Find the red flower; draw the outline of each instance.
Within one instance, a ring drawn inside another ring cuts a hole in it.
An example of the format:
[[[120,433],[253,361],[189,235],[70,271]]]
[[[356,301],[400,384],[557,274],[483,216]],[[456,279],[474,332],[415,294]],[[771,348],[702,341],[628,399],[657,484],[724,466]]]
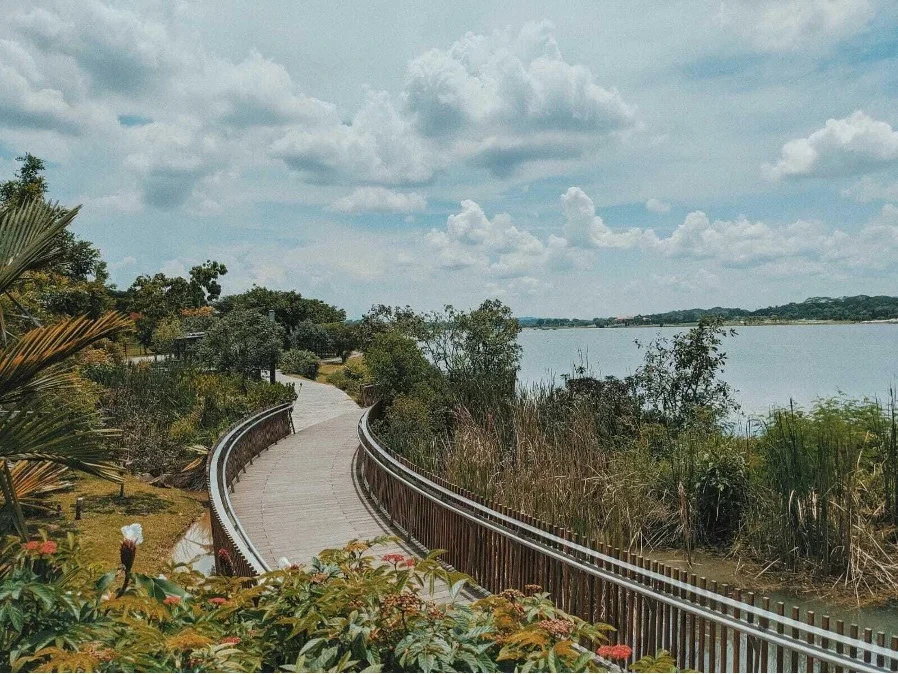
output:
[[[632,650],[629,646],[623,645],[606,645],[599,648],[597,652],[599,656],[614,660],[628,660],[632,654]]]
[[[215,597],[208,600],[213,605],[220,606],[225,604],[229,601],[223,597]]]
[[[40,545],[39,552],[42,554],[55,554],[57,551],[57,543],[54,541],[45,541]]]
[[[163,600],[163,604],[168,605],[176,605],[181,602],[181,598],[177,596],[168,596]]]
[[[405,561],[405,556],[401,554],[395,553],[390,553],[382,556],[382,561],[395,565]]]
[[[241,638],[234,636],[226,637],[220,640],[220,644],[224,644],[235,645],[241,643]]]
[[[28,551],[34,551],[38,549],[41,545],[41,541],[30,541],[24,544],[23,543],[23,548]]]
[[[405,558],[404,563],[405,567],[412,568],[416,565],[417,561],[415,558],[408,557],[410,558]]]

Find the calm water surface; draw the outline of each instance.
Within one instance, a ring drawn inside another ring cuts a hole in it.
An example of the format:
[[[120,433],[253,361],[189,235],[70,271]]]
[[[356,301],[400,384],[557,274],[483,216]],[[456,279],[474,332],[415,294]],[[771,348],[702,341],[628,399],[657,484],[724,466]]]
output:
[[[849,324],[845,325],[798,325],[737,327],[738,336],[724,339],[723,349],[729,357],[723,378],[737,390],[737,398],[746,414],[763,415],[773,406],[788,404],[791,397],[797,405],[806,406],[817,398],[845,394],[852,397],[875,396],[887,398],[890,386],[898,382],[898,324]],[[561,375],[570,372],[573,365],[587,360],[594,374],[621,376],[632,374],[642,361],[642,352],[635,346],[634,339],[646,344],[658,335],[669,337],[683,328],[581,328],[550,330],[524,330],[519,337],[523,352],[519,382],[524,385],[553,380],[561,384]]]

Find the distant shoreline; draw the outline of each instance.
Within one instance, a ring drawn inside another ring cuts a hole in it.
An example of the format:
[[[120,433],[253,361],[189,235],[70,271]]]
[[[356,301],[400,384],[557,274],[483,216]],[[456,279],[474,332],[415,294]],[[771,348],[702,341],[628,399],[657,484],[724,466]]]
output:
[[[755,322],[725,321],[721,324],[726,327],[743,328],[754,327],[789,326],[857,325],[898,325],[898,319],[890,319],[859,321],[825,320],[790,320]],[[545,326],[526,325],[521,327],[524,330],[546,331],[578,329],[603,330],[611,330],[641,328],[652,328],[673,327],[688,328],[697,326],[698,322],[686,322],[682,323],[637,323],[602,326],[589,325]]]

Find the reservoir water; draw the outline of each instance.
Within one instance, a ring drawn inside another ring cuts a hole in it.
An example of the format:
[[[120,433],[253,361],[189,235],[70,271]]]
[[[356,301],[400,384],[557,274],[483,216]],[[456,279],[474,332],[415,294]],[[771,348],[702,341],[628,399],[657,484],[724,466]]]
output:
[[[772,406],[787,406],[791,397],[797,405],[806,406],[818,398],[844,394],[851,397],[888,397],[889,387],[898,384],[898,324],[818,324],[811,325],[736,326],[738,335],[724,339],[722,348],[729,356],[723,378],[737,391],[736,397],[746,415],[764,415]],[[586,360],[595,376],[625,376],[633,373],[642,361],[643,353],[634,342],[648,343],[658,335],[669,337],[685,328],[679,327],[641,328],[576,328],[551,330],[525,329],[518,338],[523,350],[519,383],[525,386],[541,381],[561,382],[561,375],[571,372],[572,366]]]

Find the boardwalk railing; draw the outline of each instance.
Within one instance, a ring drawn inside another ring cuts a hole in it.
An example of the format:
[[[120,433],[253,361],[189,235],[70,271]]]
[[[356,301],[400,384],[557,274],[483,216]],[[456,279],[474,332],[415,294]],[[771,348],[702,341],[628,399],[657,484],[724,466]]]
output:
[[[224,573],[225,555],[230,561],[234,575],[247,577],[255,576],[270,570],[242,528],[231,505],[230,494],[234,482],[239,480],[239,475],[260,453],[292,432],[292,416],[293,403],[283,403],[245,418],[230,428],[218,441],[211,451],[207,466],[207,481],[210,497],[211,525],[217,572]]]
[[[798,607],[792,607],[787,616],[785,604],[728,586],[592,540],[495,503],[483,499],[417,467],[382,446],[369,423],[378,406],[368,410],[358,424],[361,447],[358,463],[361,481],[370,496],[399,529],[428,549],[446,549],[443,559],[490,592],[534,584],[542,587],[560,608],[591,622],[605,622],[618,629],[614,639],[633,647],[633,660],[662,649],[670,651],[681,668],[726,672],[786,672],[898,671],[898,636],[893,635],[887,644],[885,632],[851,626],[822,615],[819,625],[812,610],[802,617]]]

